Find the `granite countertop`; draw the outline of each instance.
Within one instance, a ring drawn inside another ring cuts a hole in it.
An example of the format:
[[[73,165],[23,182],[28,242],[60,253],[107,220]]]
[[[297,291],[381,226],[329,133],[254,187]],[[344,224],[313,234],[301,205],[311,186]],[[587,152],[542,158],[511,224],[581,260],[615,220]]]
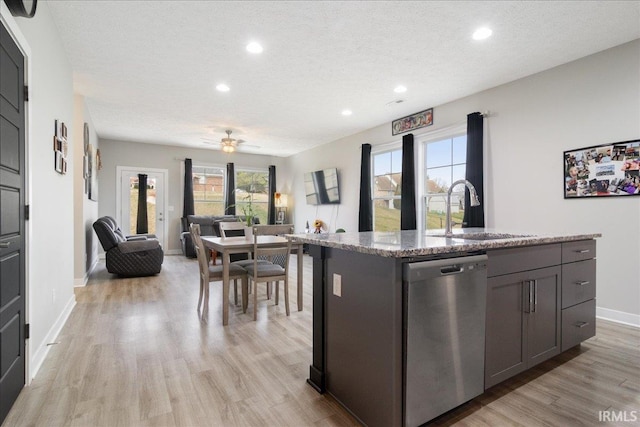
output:
[[[409,257],[493,249],[512,247],[537,245],[590,239],[601,237],[600,233],[586,234],[576,234],[562,233],[550,234],[512,233],[503,230],[479,228],[455,229],[453,238],[444,238],[444,230],[430,230],[426,233],[416,231],[378,232],[325,233],[317,234],[295,234],[286,236],[292,241],[334,248],[387,257]]]

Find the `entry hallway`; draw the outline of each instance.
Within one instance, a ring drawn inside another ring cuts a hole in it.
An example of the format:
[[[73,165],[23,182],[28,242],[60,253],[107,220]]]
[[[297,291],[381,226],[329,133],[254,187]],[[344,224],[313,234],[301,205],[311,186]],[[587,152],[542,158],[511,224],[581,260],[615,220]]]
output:
[[[77,304],[35,379],[24,389],[3,425],[8,426],[348,426],[359,424],[328,395],[319,395],[305,382],[312,359],[311,258],[304,258],[304,311],[298,313],[296,303],[296,263],[293,255],[290,264],[291,316],[286,318],[283,301],[278,307],[266,299],[263,285],[259,298],[258,322],[252,321],[251,306],[245,315],[239,306],[231,309],[228,327],[221,327],[221,283],[212,283],[209,317],[203,320],[196,310],[198,294],[198,266],[196,261],[179,256],[166,256],[161,274],[155,277],[126,279],[116,278],[107,273],[102,262],[91,276],[87,286],[75,289]],[[599,425],[599,411],[634,411],[640,418],[640,329],[598,320],[597,337],[567,352],[491,389],[483,395],[434,421],[433,425],[487,426],[548,426]]]

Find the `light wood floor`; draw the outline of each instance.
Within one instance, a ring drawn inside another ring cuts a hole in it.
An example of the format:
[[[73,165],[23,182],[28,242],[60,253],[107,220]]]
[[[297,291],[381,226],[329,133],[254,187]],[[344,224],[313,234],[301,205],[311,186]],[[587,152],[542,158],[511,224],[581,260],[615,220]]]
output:
[[[262,288],[257,322],[253,322],[250,310],[244,315],[240,308],[231,308],[228,327],[221,327],[221,291],[218,284],[212,284],[209,318],[205,320],[195,311],[198,289],[197,262],[180,256],[167,256],[160,276],[149,278],[117,279],[105,272],[103,263],[92,275],[86,287],[76,289],[77,304],[33,383],[24,389],[3,425],[8,426],[350,426],[358,423],[329,396],[318,394],[305,383],[311,361],[311,258],[304,257],[305,311],[297,312],[295,286],[291,286],[291,317],[285,317],[283,302],[278,306],[266,300]],[[604,425],[598,422],[598,410],[634,410],[640,417],[640,330],[599,320],[596,338],[493,388],[481,396],[434,421],[432,425],[507,426],[539,426]],[[295,257],[292,257],[291,278],[295,284]]]

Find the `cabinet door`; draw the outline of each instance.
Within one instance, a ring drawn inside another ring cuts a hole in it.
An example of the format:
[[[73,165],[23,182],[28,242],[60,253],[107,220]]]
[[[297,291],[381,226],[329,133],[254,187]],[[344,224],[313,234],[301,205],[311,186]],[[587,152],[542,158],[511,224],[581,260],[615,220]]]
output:
[[[525,370],[527,366],[526,317],[525,313],[529,299],[528,284],[527,280],[530,276],[530,272],[523,272],[489,278],[487,284],[486,339],[485,356],[485,389]]]
[[[528,285],[532,287],[532,302],[531,309],[528,315],[527,324],[528,360],[527,367],[531,367],[560,353],[561,345],[561,268],[557,266],[527,272],[529,273]]]

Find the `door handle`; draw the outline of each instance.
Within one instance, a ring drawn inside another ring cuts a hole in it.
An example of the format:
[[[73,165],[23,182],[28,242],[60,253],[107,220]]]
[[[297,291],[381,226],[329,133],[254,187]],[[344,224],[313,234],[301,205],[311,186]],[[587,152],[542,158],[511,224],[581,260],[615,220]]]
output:
[[[0,248],[8,248],[10,246],[11,242],[0,242]]]
[[[584,286],[590,284],[590,282],[588,281],[578,281],[574,283],[579,286]]]
[[[535,313],[537,309],[538,296],[537,298],[538,291],[537,293],[538,284],[537,280],[535,280],[533,281],[534,285],[534,299],[533,312]]]
[[[578,322],[575,326],[579,328],[583,328],[589,325],[589,322]]]
[[[525,282],[527,286],[528,299],[528,303],[525,313],[531,313],[532,307],[532,291],[533,289],[531,281],[525,281]]]

